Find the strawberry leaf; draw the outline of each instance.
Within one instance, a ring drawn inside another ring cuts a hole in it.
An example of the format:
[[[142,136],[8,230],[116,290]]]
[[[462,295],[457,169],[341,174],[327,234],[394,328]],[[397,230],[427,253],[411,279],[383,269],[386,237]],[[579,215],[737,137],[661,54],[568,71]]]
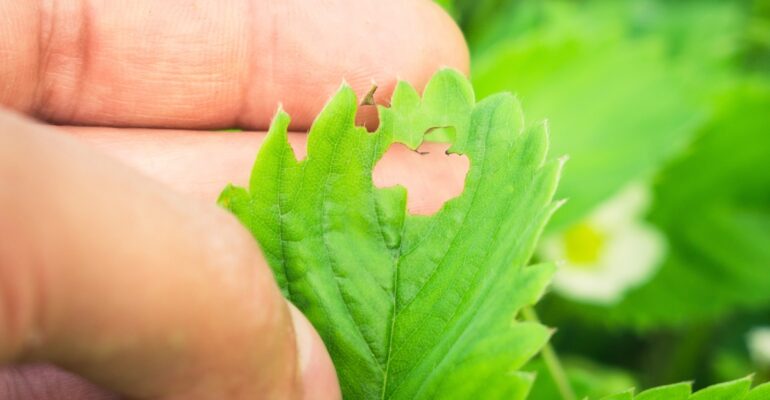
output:
[[[551,265],[526,266],[538,237],[557,204],[552,201],[562,162],[547,160],[547,132],[544,124],[525,127],[519,102],[509,94],[496,95],[476,103],[469,81],[452,70],[441,70],[428,84],[422,97],[407,83],[398,84],[389,108],[379,107],[380,126],[374,134],[354,124],[358,102],[352,89],[344,85],[319,114],[309,132],[307,158],[298,162],[287,140],[288,115],[279,110],[255,164],[249,188],[227,187],[219,200],[249,228],[259,242],[285,296],[301,309],[321,334],[334,361],[345,397],[359,399],[485,398],[524,399],[534,376],[517,370],[547,342],[551,331],[537,323],[516,321],[517,310],[538,301],[554,270]],[[463,192],[430,217],[407,214],[406,193],[404,187],[375,188],[371,171],[391,144],[398,142],[416,149],[424,140],[451,141],[451,152],[465,154],[472,161]]]

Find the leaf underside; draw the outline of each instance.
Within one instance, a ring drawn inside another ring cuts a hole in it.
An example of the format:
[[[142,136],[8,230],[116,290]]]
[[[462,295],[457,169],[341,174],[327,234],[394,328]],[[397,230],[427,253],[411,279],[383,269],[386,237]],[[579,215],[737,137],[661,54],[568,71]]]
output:
[[[525,399],[534,376],[517,370],[547,342],[551,332],[540,324],[516,321],[517,310],[538,301],[554,270],[552,265],[526,266],[541,230],[558,205],[552,201],[562,163],[556,160],[546,161],[548,135],[544,124],[525,127],[519,102],[509,94],[495,95],[477,103],[469,82],[454,70],[442,70],[433,77],[421,96],[408,83],[398,83],[389,108],[379,106],[380,126],[373,134],[355,125],[357,102],[354,91],[344,84],[316,119],[309,132],[307,157],[299,162],[287,140],[288,114],[279,111],[261,148],[247,188],[227,186],[219,202],[234,213],[256,237],[285,296],[301,309],[320,333],[334,361],[345,398],[355,399],[494,398]],[[379,189],[372,182],[372,169],[392,143],[399,142],[415,150],[424,140],[451,141],[450,153],[466,154],[471,163],[463,192],[430,217],[407,214],[405,189],[401,186]]]

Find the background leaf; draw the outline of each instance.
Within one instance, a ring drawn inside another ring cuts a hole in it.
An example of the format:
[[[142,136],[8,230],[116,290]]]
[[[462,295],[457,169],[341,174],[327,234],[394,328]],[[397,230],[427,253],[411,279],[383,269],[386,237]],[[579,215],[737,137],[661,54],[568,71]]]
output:
[[[769,393],[767,384],[758,386],[751,390],[752,377],[747,377],[742,379],[716,384],[691,394],[691,385],[687,383],[674,384],[650,389],[643,392],[634,397],[631,393],[627,392],[603,398],[602,400],[617,399],[647,400],[750,400],[763,399],[765,395]]]
[[[547,21],[533,31],[489,47],[478,56],[474,64],[474,85],[481,96],[500,90],[511,90],[524,100],[526,115],[536,119],[547,119],[555,131],[552,148],[555,154],[569,154],[570,158],[557,197],[569,198],[569,202],[555,215],[551,225],[552,230],[564,228],[585,215],[601,202],[616,193],[630,181],[651,176],[660,164],[682,149],[707,111],[699,96],[688,91],[684,70],[676,73],[677,66],[666,56],[666,40],[660,36],[642,35],[632,36],[624,25],[601,17],[610,11],[596,7],[588,12],[574,4],[549,2],[550,7],[545,10]]]

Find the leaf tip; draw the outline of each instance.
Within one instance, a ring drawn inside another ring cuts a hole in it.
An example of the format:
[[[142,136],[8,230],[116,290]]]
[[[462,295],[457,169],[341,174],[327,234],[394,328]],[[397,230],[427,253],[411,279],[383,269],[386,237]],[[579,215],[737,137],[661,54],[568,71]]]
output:
[[[549,336],[553,336],[558,332],[558,328],[554,327],[547,326],[546,328]]]

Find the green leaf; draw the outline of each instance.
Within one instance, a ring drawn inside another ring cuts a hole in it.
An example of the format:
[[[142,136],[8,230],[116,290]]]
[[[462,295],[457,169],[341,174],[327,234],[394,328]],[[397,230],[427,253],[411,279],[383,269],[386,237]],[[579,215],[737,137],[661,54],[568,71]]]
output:
[[[633,400],[634,396],[633,395],[634,389],[630,389],[620,393],[613,395],[606,396],[601,399],[602,400]]]
[[[746,378],[714,385],[701,390],[690,397],[690,400],[724,400],[743,399],[750,389],[752,378],[747,376]]]
[[[456,137],[456,132],[468,132],[475,100],[472,86],[465,79],[459,80],[455,74],[438,74],[427,84],[422,99],[415,89],[405,82],[398,83],[391,100],[391,108],[380,108],[382,121],[389,129],[393,129],[394,140],[403,143],[413,150],[418,148],[424,138],[454,143],[449,152],[454,152],[467,146],[468,134],[464,133]],[[523,118],[518,102],[514,102],[511,117],[519,119],[511,122],[523,127]],[[445,134],[440,136],[436,134],[436,130],[443,130]]]
[[[650,389],[649,389],[640,393],[636,396],[636,400],[687,400],[690,396],[692,387],[691,383],[684,382],[682,383],[673,384]]]
[[[769,384],[760,385],[750,391],[753,377],[749,376],[744,378],[728,382],[718,384],[705,388],[695,393],[691,394],[691,383],[681,383],[653,388],[645,391],[634,397],[627,391],[613,397],[607,397],[601,400],[616,399],[651,400],[752,400],[765,399],[768,397],[762,397],[770,393]]]
[[[259,242],[285,296],[301,309],[321,334],[334,361],[346,399],[525,398],[535,377],[517,370],[545,344],[551,332],[540,324],[515,320],[519,308],[536,303],[553,274],[553,265],[526,266],[543,226],[558,205],[552,201],[562,161],[547,161],[547,131],[542,123],[525,128],[518,100],[508,94],[495,95],[476,104],[469,82],[455,71],[441,70],[428,84],[421,99],[408,83],[398,84],[389,108],[380,107],[380,125],[375,134],[355,125],[357,102],[351,87],[343,86],[316,119],[309,133],[306,159],[298,161],[287,141],[288,115],[279,111],[256,160],[249,188],[227,187],[219,200],[249,228]],[[434,140],[452,140],[451,151],[467,155],[471,163],[462,195],[449,201],[433,216],[413,216],[406,212],[406,191],[401,187],[378,189],[372,182],[372,169],[391,144],[399,142],[416,149],[429,133]]]
[[[770,399],[770,383],[765,383],[758,386],[751,390],[751,392],[743,400],[763,400]]]

